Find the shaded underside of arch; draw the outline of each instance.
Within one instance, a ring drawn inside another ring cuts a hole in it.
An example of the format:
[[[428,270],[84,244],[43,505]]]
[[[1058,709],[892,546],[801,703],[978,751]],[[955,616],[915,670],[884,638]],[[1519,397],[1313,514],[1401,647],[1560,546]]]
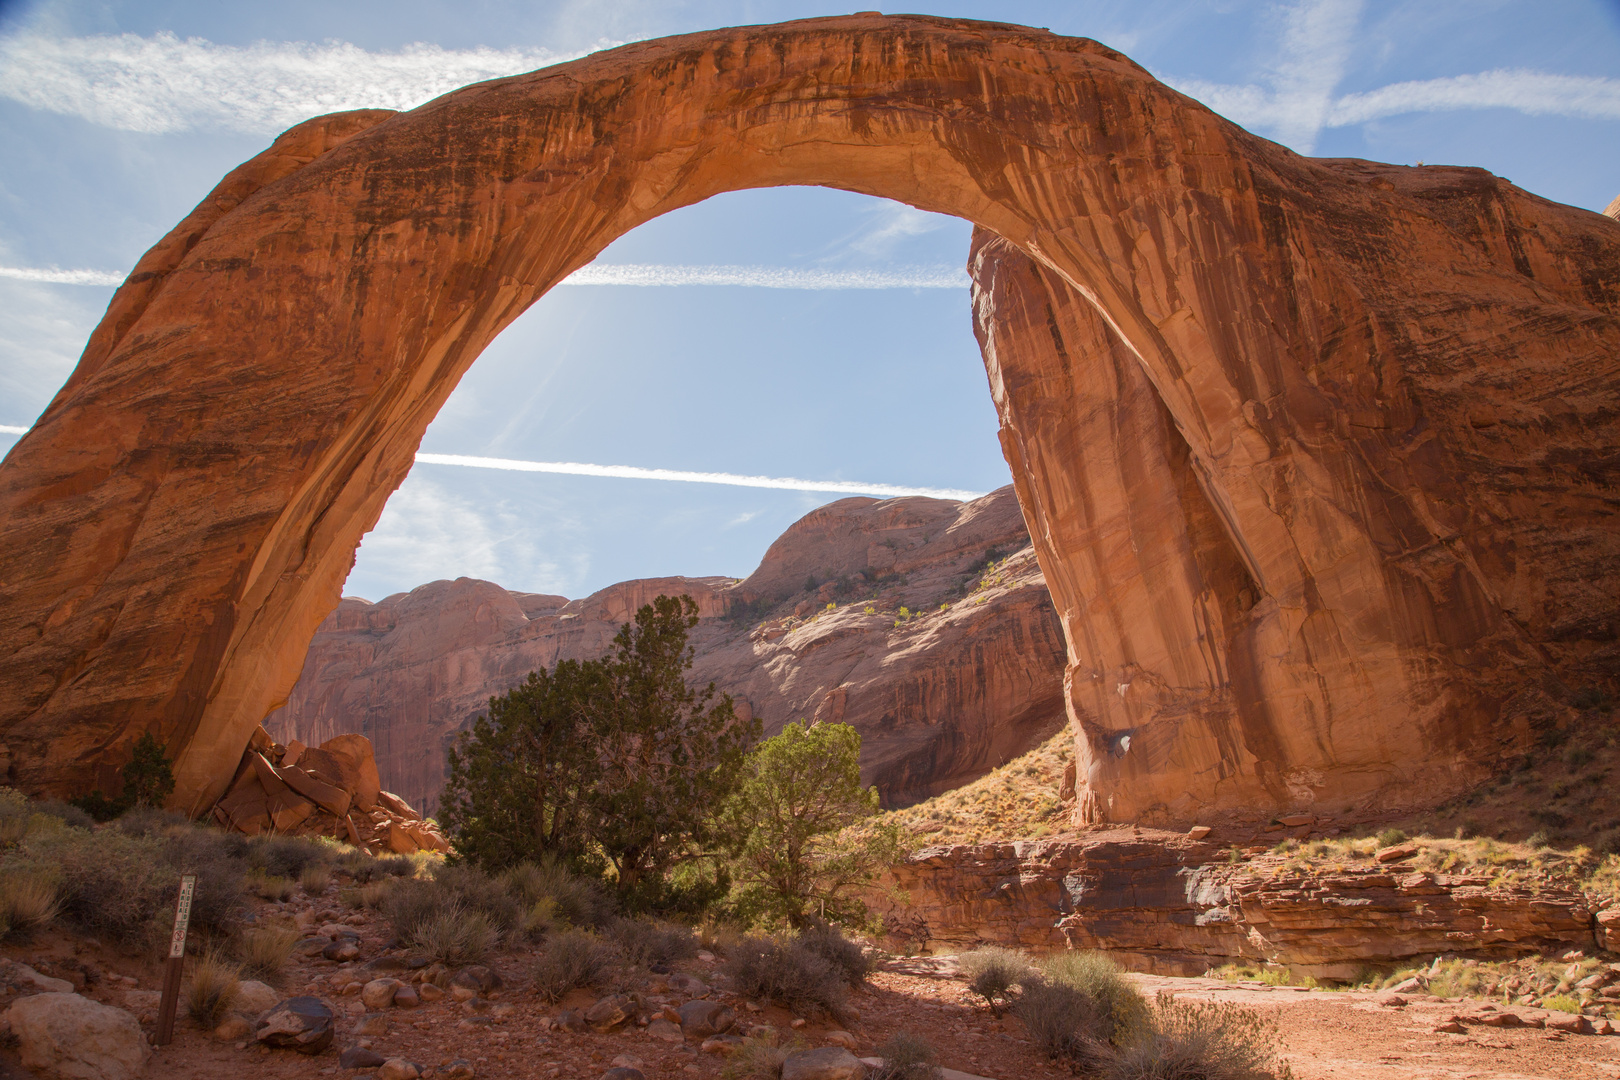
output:
[[[643,42],[537,72],[465,88],[409,113],[356,112],[308,121],[238,170],[143,260],[117,294],[68,383],[0,467],[8,544],[0,556],[0,731],[12,783],[56,794],[104,782],[143,730],[179,752],[179,801],[197,812],[222,790],[253,726],[288,694],[315,626],[335,604],[358,542],[407,472],[424,428],[483,347],[547,289],[644,220],[730,189],[816,183],[891,198],[976,223],[974,311],[1015,481],[1069,640],[1068,698],[1094,818],[1182,820],[1201,812],[1269,813],[1281,805],[1347,809],[1437,798],[1495,767],[1566,707],[1570,690],[1615,679],[1620,612],[1615,487],[1620,465],[1620,224],[1535,198],[1480,170],[1304,159],[1240,130],[1098,43],[1000,24],[867,14]]]

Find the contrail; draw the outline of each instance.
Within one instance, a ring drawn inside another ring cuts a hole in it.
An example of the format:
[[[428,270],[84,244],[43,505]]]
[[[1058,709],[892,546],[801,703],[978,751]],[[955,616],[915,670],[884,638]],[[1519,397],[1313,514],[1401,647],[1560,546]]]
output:
[[[566,462],[542,462],[475,456],[419,453],[414,456],[417,463],[524,472],[714,484],[743,487],[853,495],[867,495],[885,498],[917,496],[964,501],[980,498],[985,492],[957,489],[918,487],[849,481],[821,481],[712,472],[698,472]],[[0,434],[23,435],[29,428],[13,425],[0,425]]]
[[[964,268],[949,266],[913,266],[879,270],[849,269],[845,270],[805,269],[748,265],[591,264],[577,271],[558,284],[572,286],[639,286],[643,287],[732,286],[800,290],[875,289],[966,289],[971,282]],[[96,286],[119,285],[124,281],[124,273],[82,269],[69,270],[0,266],[0,277],[43,283]]]
[[[699,472],[562,462],[541,462],[473,456],[419,453],[414,456],[417,463],[461,466],[511,471],[716,484],[745,487],[884,497],[920,496],[965,501],[981,497],[985,493],[966,490],[902,486],[852,481],[822,481],[709,472]]]

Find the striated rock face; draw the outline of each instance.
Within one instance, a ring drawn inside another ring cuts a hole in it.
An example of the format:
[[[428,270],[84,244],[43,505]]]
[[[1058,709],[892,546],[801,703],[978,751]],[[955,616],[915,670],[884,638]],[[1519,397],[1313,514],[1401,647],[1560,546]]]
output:
[[[1590,902],[1578,892],[1554,885],[1511,885],[1493,880],[1497,872],[1439,873],[1392,866],[1364,866],[1314,874],[1280,867],[1281,859],[1231,865],[1214,862],[1216,845],[1112,830],[1083,841],[1041,841],[923,849],[891,872],[892,883],[907,891],[909,903],[889,916],[891,935],[897,947],[951,952],[990,942],[1041,951],[1069,948],[1106,950],[1132,968],[1157,974],[1194,975],[1229,962],[1285,964],[1301,975],[1340,979],[1357,978],[1368,965],[1393,965],[1458,950],[1482,957],[1509,957],[1598,947]]]
[[[178,754],[176,803],[198,813],[222,793],[255,726],[293,690],[310,636],[336,605],[358,541],[406,474],[425,428],[479,351],[541,294],[639,223],[729,189],[823,183],[964,217],[1009,242],[976,246],[974,305],[1019,492],[1069,643],[1069,709],[1081,735],[1083,805],[1092,817],[1184,818],[1205,807],[1246,814],[1435,798],[1488,771],[1577,690],[1613,683],[1620,644],[1620,530],[1614,495],[1620,451],[1620,224],[1533,197],[1480,170],[1302,159],[1221,119],[1101,44],[1008,25],[871,13],[636,43],[553,68],[467,87],[406,114],[350,113],[301,124],[236,172],[136,266],[58,397],[0,465],[0,737],[13,783],[45,794],[112,782],[137,735],[149,730]]]
[[[492,583],[467,579],[435,582],[374,604],[346,597],[318,629],[289,702],[266,723],[279,742],[318,745],[345,732],[361,732],[374,743],[383,784],[431,812],[444,780],[444,749],[488,703],[538,667],[603,654],[635,609],[659,594],[694,596],[702,619],[693,634],[695,682],[713,681],[773,733],[795,718],[851,723],[863,734],[863,774],[893,806],[910,803],[966,782],[1030,748],[1064,724],[1062,635],[1011,490],[1006,488],[968,504],[924,498],[842,500],[812,512],[788,529],[745,582],[721,577],[646,579],[617,584],[581,600],[509,592]],[[900,607],[920,614],[900,620]]]

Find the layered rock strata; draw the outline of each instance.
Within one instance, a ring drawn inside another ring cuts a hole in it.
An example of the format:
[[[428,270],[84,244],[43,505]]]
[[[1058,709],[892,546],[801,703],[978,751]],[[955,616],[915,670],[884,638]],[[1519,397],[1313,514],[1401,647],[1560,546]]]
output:
[[[760,717],[768,734],[794,719],[847,722],[861,732],[863,776],[892,805],[904,805],[960,785],[1036,745],[1064,724],[1062,635],[1010,487],[969,503],[921,498],[845,499],[811,512],[782,534],[749,578],[661,578],[620,583],[581,600],[509,592],[492,583],[467,579],[436,582],[376,603],[346,597],[318,629],[288,704],[265,722],[277,739],[315,745],[348,732],[362,732],[376,747],[380,773],[410,804],[432,811],[445,778],[445,748],[495,696],[520,683],[529,671],[565,659],[601,656],[635,609],[660,594],[692,596],[699,605],[691,680],[730,692],[742,713]]]
[[[889,883],[905,891],[907,902],[888,911],[891,944],[900,949],[953,952],[988,943],[1046,952],[1068,948],[1105,950],[1131,968],[1155,974],[1196,975],[1230,962],[1284,965],[1300,975],[1337,979],[1357,978],[1370,966],[1394,967],[1445,953],[1500,958],[1606,947],[1591,901],[1577,890],[1546,883],[1519,885],[1497,882],[1495,871],[1439,873],[1385,864],[1313,873],[1288,869],[1283,859],[1261,858],[1236,864],[1218,861],[1215,844],[1109,830],[1082,841],[1039,841],[923,849],[892,871]]]
[[[1490,770],[1578,689],[1613,683],[1620,649],[1620,503],[1620,224],[1601,215],[1543,201],[1482,170],[1305,159],[1239,129],[1101,44],[1010,25],[868,13],[636,43],[553,68],[467,87],[408,113],[356,112],[306,122],[239,169],[136,266],[61,392],[0,466],[0,733],[14,784],[46,794],[112,784],[136,737],[149,730],[178,754],[176,803],[199,813],[222,794],[254,729],[295,684],[309,639],[337,603],[358,542],[404,477],[427,425],[481,349],[539,296],[637,224],[727,190],[824,183],[966,218],[1012,246],[977,245],[974,302],[1019,491],[1069,642],[1069,707],[1082,735],[1084,805],[1093,817],[1185,819],[1206,807],[1253,815],[1304,802],[1327,808],[1439,797]],[[1128,476],[1176,480],[1162,517],[1121,529],[1117,509],[1155,503]],[[1128,422],[1116,435],[1094,422],[1112,409]]]

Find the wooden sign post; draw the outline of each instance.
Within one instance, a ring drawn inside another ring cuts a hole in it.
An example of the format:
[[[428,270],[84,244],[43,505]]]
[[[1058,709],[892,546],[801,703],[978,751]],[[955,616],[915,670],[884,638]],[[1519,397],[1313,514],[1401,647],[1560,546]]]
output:
[[[155,1042],[159,1047],[171,1043],[181,982],[186,939],[197,877],[189,874],[182,877],[173,930],[170,941]]]

